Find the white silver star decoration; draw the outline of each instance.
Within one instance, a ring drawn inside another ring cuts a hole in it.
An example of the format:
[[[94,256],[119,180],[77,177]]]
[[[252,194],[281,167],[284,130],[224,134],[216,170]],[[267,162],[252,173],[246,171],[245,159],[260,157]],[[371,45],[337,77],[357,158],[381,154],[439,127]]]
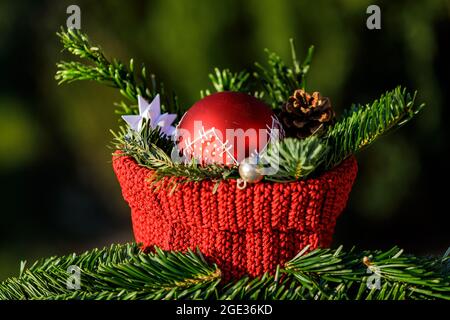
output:
[[[145,120],[149,121],[150,126],[153,130],[159,127],[161,134],[168,136],[172,136],[175,132],[175,127],[171,125],[175,119],[177,115],[167,113],[161,114],[160,103],[160,97],[158,93],[150,104],[142,96],[138,96],[139,111],[139,115],[126,115],[122,116],[123,120],[129,125],[131,129],[137,132],[141,131]]]

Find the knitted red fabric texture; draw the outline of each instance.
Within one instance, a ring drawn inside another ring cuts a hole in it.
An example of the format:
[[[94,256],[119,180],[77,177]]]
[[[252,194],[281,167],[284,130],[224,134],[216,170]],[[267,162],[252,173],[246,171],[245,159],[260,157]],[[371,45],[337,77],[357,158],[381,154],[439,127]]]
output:
[[[249,185],[243,190],[236,188],[236,180],[230,179],[221,182],[216,192],[212,193],[216,182],[206,181],[180,183],[172,193],[169,183],[181,178],[167,178],[153,185],[148,181],[152,171],[137,164],[132,158],[123,156],[113,156],[113,166],[122,189],[123,196],[131,208],[134,233],[136,241],[146,247],[158,246],[166,250],[182,250],[199,248],[209,261],[216,263],[221,269],[224,279],[237,278],[244,275],[257,276],[267,272],[274,273],[278,264],[282,264],[296,255],[304,246],[309,245],[311,249],[318,247],[328,247],[331,243],[336,220],[344,208],[357,173],[357,161],[352,157],[347,159],[342,164],[318,177],[296,182],[281,183],[263,182]]]

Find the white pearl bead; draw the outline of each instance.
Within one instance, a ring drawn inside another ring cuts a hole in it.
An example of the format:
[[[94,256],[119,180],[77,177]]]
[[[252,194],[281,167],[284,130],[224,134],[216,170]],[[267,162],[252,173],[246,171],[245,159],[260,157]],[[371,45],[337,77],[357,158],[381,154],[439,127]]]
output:
[[[263,175],[261,174],[257,164],[254,163],[247,158],[242,161],[239,167],[239,172],[241,179],[247,182],[248,183],[256,183],[262,180],[263,179]]]

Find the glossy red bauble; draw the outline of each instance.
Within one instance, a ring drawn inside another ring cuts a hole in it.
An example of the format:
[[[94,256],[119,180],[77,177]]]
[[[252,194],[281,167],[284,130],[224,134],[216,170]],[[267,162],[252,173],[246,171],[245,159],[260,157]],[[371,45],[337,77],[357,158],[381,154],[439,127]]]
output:
[[[233,165],[238,164],[245,158],[257,154],[263,150],[271,139],[276,139],[280,136],[281,128],[279,123],[270,107],[262,101],[245,93],[233,92],[220,92],[208,96],[195,103],[185,114],[178,125],[176,132],[177,146],[185,161],[191,161],[193,157],[201,164],[214,164]]]

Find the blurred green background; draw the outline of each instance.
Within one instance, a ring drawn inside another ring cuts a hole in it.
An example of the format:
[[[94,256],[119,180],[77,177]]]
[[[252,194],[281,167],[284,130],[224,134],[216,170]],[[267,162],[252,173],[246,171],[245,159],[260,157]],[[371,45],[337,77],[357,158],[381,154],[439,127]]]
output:
[[[73,3],[81,6],[81,28],[112,57],[146,63],[149,69],[179,94],[182,103],[189,106],[199,98],[199,90],[210,86],[207,75],[215,66],[228,67],[235,71],[252,66],[254,61],[265,61],[264,47],[277,52],[285,59],[289,58],[289,38],[294,37],[301,55],[311,43],[317,46],[308,84],[310,90],[317,90],[330,98],[338,112],[355,102],[366,103],[399,84],[419,90],[419,100],[428,103],[425,111],[403,129],[384,138],[358,156],[360,172],[347,209],[338,221],[335,242],[367,248],[386,248],[396,244],[416,254],[442,254],[450,244],[448,210],[449,151],[447,142],[449,137],[449,111],[450,3],[442,0],[426,1],[298,1],[253,0],[247,1],[182,1],[178,0],[142,1],[20,1],[2,0],[0,4],[0,178],[1,211],[0,230],[0,279],[17,274],[20,260],[78,251],[117,242],[132,241],[130,215],[111,167],[108,145],[111,138],[108,128],[117,128],[117,118],[113,113],[113,102],[119,99],[117,91],[91,83],[81,83],[60,87],[54,82],[55,63],[65,57],[54,34],[67,20],[66,7]],[[382,30],[366,29],[366,7],[371,4],[379,4],[382,14]]]

